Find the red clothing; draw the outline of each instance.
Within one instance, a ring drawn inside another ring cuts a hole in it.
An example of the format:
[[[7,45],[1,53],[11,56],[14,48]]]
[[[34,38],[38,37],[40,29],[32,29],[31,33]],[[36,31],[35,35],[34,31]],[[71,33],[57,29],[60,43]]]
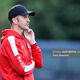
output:
[[[34,80],[33,73],[33,71],[35,67],[37,68],[41,68],[43,64],[42,57],[42,53],[40,49],[37,44],[32,45],[30,46],[27,40],[21,35],[15,31],[13,30],[6,30],[2,32],[3,36],[1,39],[1,43],[0,56],[0,67],[1,79],[4,80]]]

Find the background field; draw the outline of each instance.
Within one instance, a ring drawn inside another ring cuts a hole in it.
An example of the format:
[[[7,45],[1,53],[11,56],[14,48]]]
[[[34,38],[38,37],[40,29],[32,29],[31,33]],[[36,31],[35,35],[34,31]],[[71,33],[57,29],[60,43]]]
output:
[[[44,64],[42,69],[36,69],[34,70],[34,74],[35,80],[80,80],[80,57],[72,57],[74,58],[66,57],[60,57],[56,58],[52,57],[52,50],[57,49],[80,49],[80,42],[73,42],[69,41],[71,42],[67,41],[59,41],[45,40],[37,40],[38,44],[41,49],[43,53],[43,62]]]

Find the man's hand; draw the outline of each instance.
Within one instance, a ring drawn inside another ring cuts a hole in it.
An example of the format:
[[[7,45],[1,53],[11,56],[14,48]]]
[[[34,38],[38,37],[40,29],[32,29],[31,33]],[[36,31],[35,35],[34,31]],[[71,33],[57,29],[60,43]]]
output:
[[[25,38],[28,40],[31,45],[32,45],[36,43],[35,38],[35,37],[34,33],[32,29],[28,29],[28,31],[25,30],[24,33]]]

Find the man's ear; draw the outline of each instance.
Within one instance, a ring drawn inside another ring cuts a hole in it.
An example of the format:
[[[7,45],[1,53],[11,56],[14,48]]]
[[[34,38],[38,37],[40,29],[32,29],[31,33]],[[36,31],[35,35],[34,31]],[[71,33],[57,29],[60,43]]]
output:
[[[19,23],[17,22],[19,21],[15,18],[12,18],[12,22],[15,24]]]

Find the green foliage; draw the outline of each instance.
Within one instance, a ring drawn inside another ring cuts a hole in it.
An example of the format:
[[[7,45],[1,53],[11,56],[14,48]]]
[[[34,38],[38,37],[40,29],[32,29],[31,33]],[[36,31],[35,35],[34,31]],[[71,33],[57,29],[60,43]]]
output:
[[[3,0],[1,4],[0,2],[0,19],[1,17],[0,22],[1,22],[0,25],[4,25],[5,27],[3,27],[3,29],[7,27],[5,25],[10,26],[8,21],[7,18],[7,14],[10,7],[12,7],[12,5],[19,4],[21,4],[25,6],[25,8],[26,6],[28,10],[31,10],[36,12],[36,16],[34,17],[30,17],[31,23],[30,21],[30,26],[35,32],[36,38],[39,39],[48,39],[63,40],[80,40],[80,35],[79,37],[80,31],[80,1],[78,0]],[[9,28],[8,26],[7,28]],[[2,26],[1,27],[2,29]]]

